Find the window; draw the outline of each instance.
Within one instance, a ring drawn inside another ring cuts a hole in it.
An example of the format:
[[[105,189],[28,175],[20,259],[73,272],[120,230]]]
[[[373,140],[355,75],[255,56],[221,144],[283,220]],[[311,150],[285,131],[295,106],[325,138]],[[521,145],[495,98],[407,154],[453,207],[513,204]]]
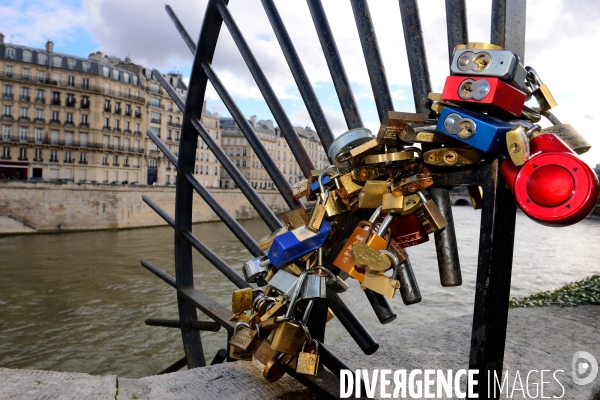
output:
[[[105,83],[104,91],[106,94],[110,94],[110,83],[106,82],[108,83]]]
[[[111,111],[111,107],[110,100],[105,100],[104,105],[104,111],[109,112]]]
[[[140,142],[139,140],[135,140],[134,143],[134,151],[138,151],[139,150]]]
[[[123,148],[125,151],[129,151],[130,143],[130,139],[126,138],[125,140],[124,138],[124,144]]]
[[[90,103],[89,98],[88,96],[82,96],[81,105],[82,108],[89,108]]]
[[[160,99],[152,97],[150,97],[149,104],[151,106],[156,107],[160,107]]]
[[[58,162],[58,154],[57,150],[51,150],[50,158],[50,162]]]
[[[166,175],[166,184],[170,184],[170,175]]]
[[[38,69],[38,81],[42,83],[45,83],[46,81],[46,71],[39,71]]]
[[[104,65],[102,67],[102,72],[105,77],[109,77],[109,70],[108,66]]]
[[[125,115],[130,116],[131,116],[131,106],[130,104],[126,104],[125,107]]]
[[[112,70],[113,74],[113,78],[117,80],[119,80],[120,76],[119,70],[115,69]]]
[[[80,158],[79,162],[83,164],[87,164],[87,153],[85,152],[81,152],[80,154]]]
[[[42,161],[42,149],[38,149],[40,148],[36,149],[35,148],[35,152],[34,161]]]
[[[55,84],[60,86],[61,84],[61,74],[59,73],[54,73],[53,76],[53,80]]]
[[[123,80],[128,83],[130,82],[130,77],[129,73],[125,72],[123,74]]]
[[[53,66],[57,68],[60,68],[62,65],[62,58],[59,56],[54,56],[53,59]]]
[[[37,56],[38,64],[42,65],[46,65],[47,63],[47,55],[43,53],[38,53]]]
[[[12,106],[8,105],[4,105],[4,114],[3,114],[5,118],[12,118]]]
[[[82,114],[81,119],[82,117],[81,121],[81,125],[85,127],[86,126],[88,126],[88,115],[86,114]]]
[[[53,92],[52,103],[54,105],[60,105],[61,101],[60,100],[60,92]]]
[[[119,157],[118,155],[114,155],[113,158],[113,166],[119,166]]]
[[[116,113],[120,113],[121,111],[121,103],[119,102],[115,102],[115,108],[114,112]]]
[[[15,57],[15,49],[8,47],[7,46],[5,53],[5,57],[8,59],[14,59]]]
[[[20,141],[23,142],[27,142],[28,138],[28,135],[29,131],[28,127],[20,127]]]
[[[3,159],[10,159],[10,147],[6,146],[4,147],[3,148]]]
[[[67,94],[66,106],[69,107],[74,107],[75,103],[75,98],[74,94],[70,93]]]
[[[73,161],[72,156],[72,152],[70,151],[65,151],[65,160],[63,161],[67,162],[71,162]]]
[[[83,78],[82,83],[82,88],[85,89],[89,89],[89,78]]]
[[[76,86],[75,85],[75,77],[73,75],[69,75],[68,78],[67,82],[67,86],[72,87]]]
[[[155,159],[149,159],[148,162],[148,167],[152,169],[156,169],[157,167],[157,160]]]
[[[120,120],[116,119],[115,121],[115,125],[114,130],[120,131]]]
[[[168,131],[167,139],[170,140],[172,139],[172,132],[173,131],[169,130]]]
[[[160,138],[160,129],[159,127],[151,126],[149,128],[150,131]]]
[[[103,137],[103,148],[108,148],[109,146],[109,136],[105,135]]]
[[[21,100],[24,101],[29,102],[30,100],[30,95],[29,88],[25,87],[22,87],[22,89]]]
[[[32,57],[32,53],[30,51],[26,50],[24,50],[22,54],[23,54],[23,61],[26,62],[31,62]]]
[[[80,133],[79,138],[80,138],[80,142],[81,146],[87,146],[88,136],[88,134],[86,133]]]
[[[22,78],[25,80],[29,80],[30,78],[30,69],[28,68],[22,68]]]
[[[23,120],[29,120],[28,112],[29,108],[25,107],[21,107],[21,112],[20,119]]]
[[[65,124],[72,125],[73,125],[73,113],[69,112],[67,112],[66,115],[66,120]]]
[[[6,99],[12,99],[13,97],[13,89],[12,85],[5,85],[4,90],[4,96],[2,96]]]
[[[150,111],[150,122],[160,124],[161,122],[161,114],[153,111]]]
[[[59,116],[59,111],[52,111],[52,118],[51,123],[60,123]]]
[[[83,72],[87,72],[86,73],[90,71],[90,63],[88,62],[83,62],[82,65]],[[84,82],[86,79],[88,78],[84,78]]]
[[[114,137],[113,140],[114,149],[118,149],[120,145],[120,138],[118,137]]]
[[[36,102],[43,103],[45,102],[45,91],[40,89],[38,89],[37,92]]]
[[[141,118],[141,107],[137,106],[139,107],[136,107],[136,111],[135,116],[137,118]],[[139,132],[139,129],[138,130]]]
[[[102,157],[102,165],[107,166],[108,164],[108,156],[107,154],[103,154]]]
[[[38,143],[42,143],[43,137],[43,129],[41,128],[35,128],[35,142]]]
[[[137,157],[133,159],[133,167],[138,168],[139,166],[139,158]]]
[[[131,132],[130,125],[130,121],[126,121],[125,124],[125,132]]]
[[[56,130],[52,130],[51,133],[51,144],[58,144],[58,142],[59,132]]]
[[[68,59],[67,62],[68,69],[73,70],[75,69],[76,65],[76,61],[72,59]]]
[[[175,140],[178,141],[180,140],[180,133],[179,131],[175,131]]]

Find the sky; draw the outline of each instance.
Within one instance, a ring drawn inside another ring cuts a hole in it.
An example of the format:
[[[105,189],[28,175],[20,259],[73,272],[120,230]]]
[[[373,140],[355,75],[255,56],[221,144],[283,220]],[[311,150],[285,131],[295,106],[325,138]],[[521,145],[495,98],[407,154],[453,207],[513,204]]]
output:
[[[189,78],[192,56],[165,11],[163,2],[142,0],[0,0],[0,30],[5,34],[5,41],[40,48],[49,40],[54,41],[54,51],[84,57],[97,51],[122,58],[129,56],[133,62],[165,72],[176,71]],[[596,108],[585,102],[600,92],[600,85],[589,70],[598,60],[597,45],[600,41],[600,2],[596,0],[527,0],[525,65],[533,66],[559,103],[553,112],[561,122],[571,125],[593,145],[592,149],[580,157],[591,166],[600,163],[600,138],[596,124],[600,123]],[[312,124],[280,48],[259,0],[229,0],[229,9],[293,124],[303,126]],[[332,129],[336,136],[347,130],[341,110],[307,5],[305,1],[274,0],[276,4]],[[415,112],[398,2],[398,0],[370,0],[369,5],[396,111]],[[323,4],[365,125],[374,132],[378,130],[379,122],[350,2],[346,0],[324,0]],[[246,116],[257,115],[258,119],[273,119],[271,114],[225,26],[222,27],[212,66]],[[448,73],[445,8],[444,0],[420,0],[419,4],[428,63],[433,90],[440,93]],[[491,0],[467,0],[469,41],[490,42]],[[195,41],[198,37],[207,1],[167,0]],[[210,84],[206,94],[209,110],[224,116],[230,115]],[[542,120],[543,128],[552,124]]]

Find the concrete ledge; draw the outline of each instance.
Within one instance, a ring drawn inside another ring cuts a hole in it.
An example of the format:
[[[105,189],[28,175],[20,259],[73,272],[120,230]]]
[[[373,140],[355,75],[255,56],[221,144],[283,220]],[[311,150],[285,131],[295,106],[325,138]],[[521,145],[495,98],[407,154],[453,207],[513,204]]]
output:
[[[114,376],[91,376],[86,374],[25,370],[0,369],[0,399],[33,399],[38,398],[81,399],[128,399],[315,399],[315,395],[287,375],[275,384],[267,384],[262,378],[262,365],[257,362],[238,362],[138,379],[118,378]],[[549,373],[545,377],[544,397],[553,396],[565,399],[600,400],[600,373],[590,385],[580,386],[574,384],[571,374],[573,354],[578,351],[586,351],[600,360],[600,306],[580,306],[565,308],[552,307],[511,309],[509,313],[508,330],[504,363],[504,370],[508,372],[508,381],[512,390],[518,369],[524,390],[529,370],[563,370],[556,375],[560,384]],[[400,322],[396,322],[397,330],[375,335],[381,344],[379,351],[372,356],[365,356],[351,339],[327,345],[353,368],[398,370],[427,369],[467,369],[468,363],[471,319],[469,315],[432,324],[414,327],[402,327]],[[509,398],[526,398],[519,389],[509,394]],[[535,386],[529,385],[531,397],[535,395]],[[531,378],[540,383],[539,372]],[[378,387],[375,392],[378,396],[380,392]],[[501,398],[507,398],[504,391]]]

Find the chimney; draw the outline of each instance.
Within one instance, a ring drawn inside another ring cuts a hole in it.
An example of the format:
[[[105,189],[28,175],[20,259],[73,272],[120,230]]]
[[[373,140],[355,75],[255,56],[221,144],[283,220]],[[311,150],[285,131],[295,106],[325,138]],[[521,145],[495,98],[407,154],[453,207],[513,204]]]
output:
[[[46,43],[46,51],[50,53],[53,52],[53,48],[54,44],[52,41],[48,40]]]
[[[98,52],[90,54],[88,58],[92,60],[98,61],[100,62],[102,61],[103,53],[99,51]]]
[[[253,127],[256,127],[257,119],[256,115],[254,115],[250,117],[251,123]]]
[[[4,36],[2,32],[0,32],[0,44],[3,44],[4,42]]]

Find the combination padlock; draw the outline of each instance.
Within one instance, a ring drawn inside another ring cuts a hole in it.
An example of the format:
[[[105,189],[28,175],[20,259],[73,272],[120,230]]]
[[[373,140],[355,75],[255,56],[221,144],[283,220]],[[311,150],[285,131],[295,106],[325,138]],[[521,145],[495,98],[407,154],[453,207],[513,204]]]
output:
[[[460,104],[467,107],[473,107],[479,110],[483,110],[502,115],[508,114],[512,116],[517,117],[521,115],[526,99],[526,94],[504,82],[498,78],[490,77],[466,76],[448,76],[446,80],[442,94],[442,100]]]
[[[515,54],[507,50],[465,48],[461,49],[455,49],[452,62],[450,67],[451,75],[467,75],[486,76],[499,78],[521,91],[525,91],[525,83],[527,72]]]
[[[445,106],[441,112],[436,129],[440,132],[455,138],[480,150],[486,152],[499,150],[503,144],[505,133],[514,128],[511,124],[502,120],[461,108],[457,108]]]
[[[567,226],[579,222],[591,213],[597,202],[599,190],[597,176],[589,166],[577,157],[576,153],[572,150],[559,138],[552,134],[540,134],[536,136],[534,132],[530,141],[532,155],[521,168],[516,167],[510,159],[505,159],[501,166],[501,172],[522,211],[531,218],[542,224],[550,226]]]

